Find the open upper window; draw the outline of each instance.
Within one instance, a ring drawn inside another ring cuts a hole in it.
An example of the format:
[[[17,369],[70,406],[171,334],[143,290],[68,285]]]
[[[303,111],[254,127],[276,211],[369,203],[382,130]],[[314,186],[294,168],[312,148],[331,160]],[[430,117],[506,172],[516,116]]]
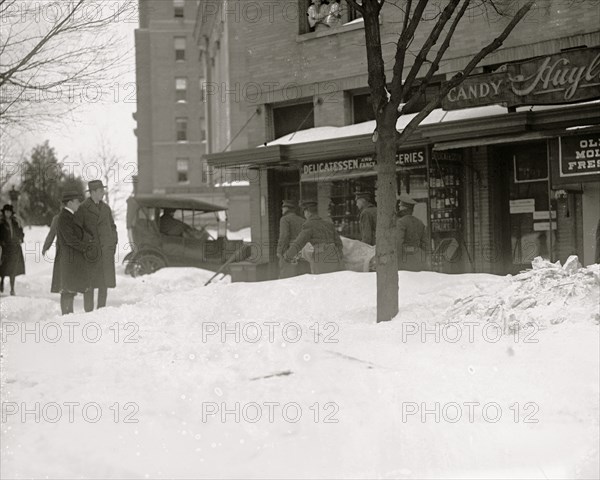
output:
[[[345,0],[298,0],[299,15],[299,33],[303,34],[316,31],[329,31],[359,19],[363,16]]]

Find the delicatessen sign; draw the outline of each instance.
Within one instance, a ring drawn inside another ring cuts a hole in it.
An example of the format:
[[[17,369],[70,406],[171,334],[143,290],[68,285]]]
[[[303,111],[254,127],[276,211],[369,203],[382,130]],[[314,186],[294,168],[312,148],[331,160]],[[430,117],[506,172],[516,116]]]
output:
[[[327,181],[376,174],[376,161],[375,156],[370,155],[357,158],[331,161],[307,162],[302,165],[301,176],[301,181]],[[413,150],[398,152],[396,156],[396,164],[398,169],[405,168],[426,166],[426,150],[424,147]]]

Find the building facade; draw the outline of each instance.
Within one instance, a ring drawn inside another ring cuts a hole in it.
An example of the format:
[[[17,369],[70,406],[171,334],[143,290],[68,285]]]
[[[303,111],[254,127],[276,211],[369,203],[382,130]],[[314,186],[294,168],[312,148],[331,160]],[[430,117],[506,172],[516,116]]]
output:
[[[139,27],[135,32],[137,100],[137,110],[134,116],[137,122],[136,134],[138,142],[138,164],[137,193],[151,193],[184,194],[197,196],[205,200],[229,207],[230,229],[237,230],[249,225],[248,186],[224,184],[212,176],[204,157],[209,150],[206,133],[206,107],[203,95],[205,72],[200,50],[194,36],[194,29],[198,4],[197,0],[139,0]]]
[[[595,234],[600,216],[599,172],[594,144],[600,135],[600,106],[580,101],[598,99],[600,5],[596,2],[571,2],[567,8],[562,2],[539,1],[531,12],[515,29],[500,49],[483,59],[475,74],[500,76],[519,68],[556,79],[563,98],[545,99],[548,88],[542,80],[532,99],[472,99],[474,92],[493,92],[492,83],[474,81],[470,89],[453,91],[444,103],[457,103],[432,112],[408,143],[398,147],[398,193],[408,193],[418,202],[415,212],[427,225],[431,237],[432,269],[445,272],[468,272],[513,273],[529,266],[536,255],[564,261],[568,255],[577,254],[585,265],[595,259]],[[375,126],[369,101],[364,31],[361,17],[344,2],[334,2],[340,13],[331,25],[310,25],[311,1],[249,2],[201,1],[196,22],[196,32],[219,31],[226,40],[229,67],[228,76],[212,82],[207,100],[215,118],[235,117],[234,137],[228,152],[212,152],[207,156],[209,165],[245,176],[250,182],[252,239],[261,250],[251,261],[249,278],[273,278],[276,274],[275,248],[281,199],[317,198],[321,215],[330,219],[344,236],[357,237],[357,213],[352,201],[355,190],[376,189],[374,148],[371,138]],[[474,53],[498,35],[509,20],[484,9],[473,8],[456,31],[448,54],[422,102],[436,94],[441,83],[465,66]],[[385,4],[380,17],[384,60],[391,70],[401,13],[397,6]],[[589,81],[569,89],[568,78],[581,67]],[[568,172],[563,162],[584,155],[589,162]],[[427,28],[416,35],[410,49],[416,52],[428,36]],[[205,48],[210,51],[216,39],[208,33],[201,37]],[[400,118],[398,128],[405,126],[412,117],[408,114]],[[438,12],[434,6],[424,17],[434,19]],[[209,138],[213,127],[220,129],[211,117],[208,122]]]

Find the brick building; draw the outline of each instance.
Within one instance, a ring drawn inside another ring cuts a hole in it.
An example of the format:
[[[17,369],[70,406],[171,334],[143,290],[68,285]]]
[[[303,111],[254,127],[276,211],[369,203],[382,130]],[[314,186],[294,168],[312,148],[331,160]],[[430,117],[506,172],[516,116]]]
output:
[[[356,213],[351,194],[358,189],[376,189],[372,137],[375,125],[368,97],[364,30],[360,16],[341,0],[341,20],[332,27],[312,29],[306,16],[310,0],[254,1],[212,1],[200,2],[195,29],[197,40],[209,57],[207,74],[208,138],[217,145],[229,145],[228,152],[208,154],[208,164],[250,179],[252,237],[263,253],[250,264],[247,278],[270,278],[276,275],[275,251],[281,198],[318,198],[321,215],[329,218],[345,236],[356,236]],[[587,264],[594,262],[595,232],[600,214],[599,170],[593,166],[575,176],[562,171],[562,163],[581,143],[600,138],[600,109],[598,104],[561,100],[552,105],[534,106],[535,101],[511,109],[498,105],[433,111],[409,142],[399,149],[398,172],[399,193],[410,193],[418,202],[416,213],[429,227],[436,271],[510,273],[526,267],[537,254],[560,261],[575,253]],[[502,72],[505,65],[538,65],[546,58],[561,65],[574,64],[581,55],[591,79],[588,92],[597,91],[600,6],[597,2],[558,2],[541,0],[499,49],[483,60],[475,73]],[[508,20],[476,7],[457,29],[448,54],[423,101],[435,94],[440,84],[467,64],[472,55],[501,32]],[[388,2],[381,12],[383,55],[390,70],[402,11]],[[416,52],[427,36],[421,31],[410,47]],[[408,114],[398,121],[399,130],[412,118]],[[439,12],[432,6],[425,16],[433,17]],[[337,170],[330,174],[314,175],[328,168]]]
[[[206,112],[202,90],[205,81],[204,66],[201,61],[200,51],[193,35],[198,4],[195,0],[139,0],[139,27],[135,33],[137,94],[137,112],[133,115],[137,122],[136,134],[138,142],[138,181],[136,190],[140,193],[158,193],[194,195],[205,200],[229,207],[230,228],[236,230],[249,225],[248,186],[225,186],[213,177],[203,157],[209,150],[206,135]]]

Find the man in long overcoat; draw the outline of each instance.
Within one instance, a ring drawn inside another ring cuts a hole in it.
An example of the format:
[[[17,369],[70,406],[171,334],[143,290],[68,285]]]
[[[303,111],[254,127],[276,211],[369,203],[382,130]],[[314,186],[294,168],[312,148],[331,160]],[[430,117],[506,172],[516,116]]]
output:
[[[427,235],[426,228],[422,221],[413,216],[415,201],[407,195],[401,195],[399,199],[397,226],[397,247],[398,269],[417,272],[427,269]]]
[[[308,273],[310,273],[310,265],[303,259],[298,259],[296,263],[291,263],[284,260],[283,255],[290,246],[290,242],[296,238],[300,233],[303,225],[306,219],[300,216],[296,212],[296,204],[290,200],[284,200],[282,203],[282,215],[279,225],[279,236],[277,248],[277,256],[279,260],[280,278],[288,278]]]
[[[291,262],[308,242],[314,247],[313,262],[311,262],[311,270],[313,274],[329,273],[343,270],[345,266],[343,260],[343,245],[339,235],[332,223],[324,221],[318,214],[317,201],[305,201],[302,205],[306,221],[303,225],[300,233],[292,242],[283,256],[285,261]]]
[[[114,259],[118,240],[116,227],[110,207],[102,201],[105,194],[104,186],[100,180],[88,181],[88,190],[90,195],[81,205],[76,214],[76,218],[85,231],[93,237],[93,246],[86,253],[86,258],[91,268],[91,289],[84,294],[84,308],[86,312],[92,311],[94,307],[94,289],[98,289],[97,308],[106,307],[107,289],[116,287],[116,279]]]
[[[362,242],[372,246],[376,243],[377,208],[371,201],[371,194],[368,192],[358,192],[356,195],[356,204],[360,211],[359,222],[361,237]]]
[[[56,222],[56,232],[57,244],[52,277],[51,292],[61,294],[60,302],[62,315],[73,313],[73,303],[76,293],[85,293],[90,287],[89,265],[85,257],[87,249],[92,244],[92,239],[75,220],[75,214],[80,206],[80,193],[73,191],[63,193],[62,202],[64,207],[58,215]]]

